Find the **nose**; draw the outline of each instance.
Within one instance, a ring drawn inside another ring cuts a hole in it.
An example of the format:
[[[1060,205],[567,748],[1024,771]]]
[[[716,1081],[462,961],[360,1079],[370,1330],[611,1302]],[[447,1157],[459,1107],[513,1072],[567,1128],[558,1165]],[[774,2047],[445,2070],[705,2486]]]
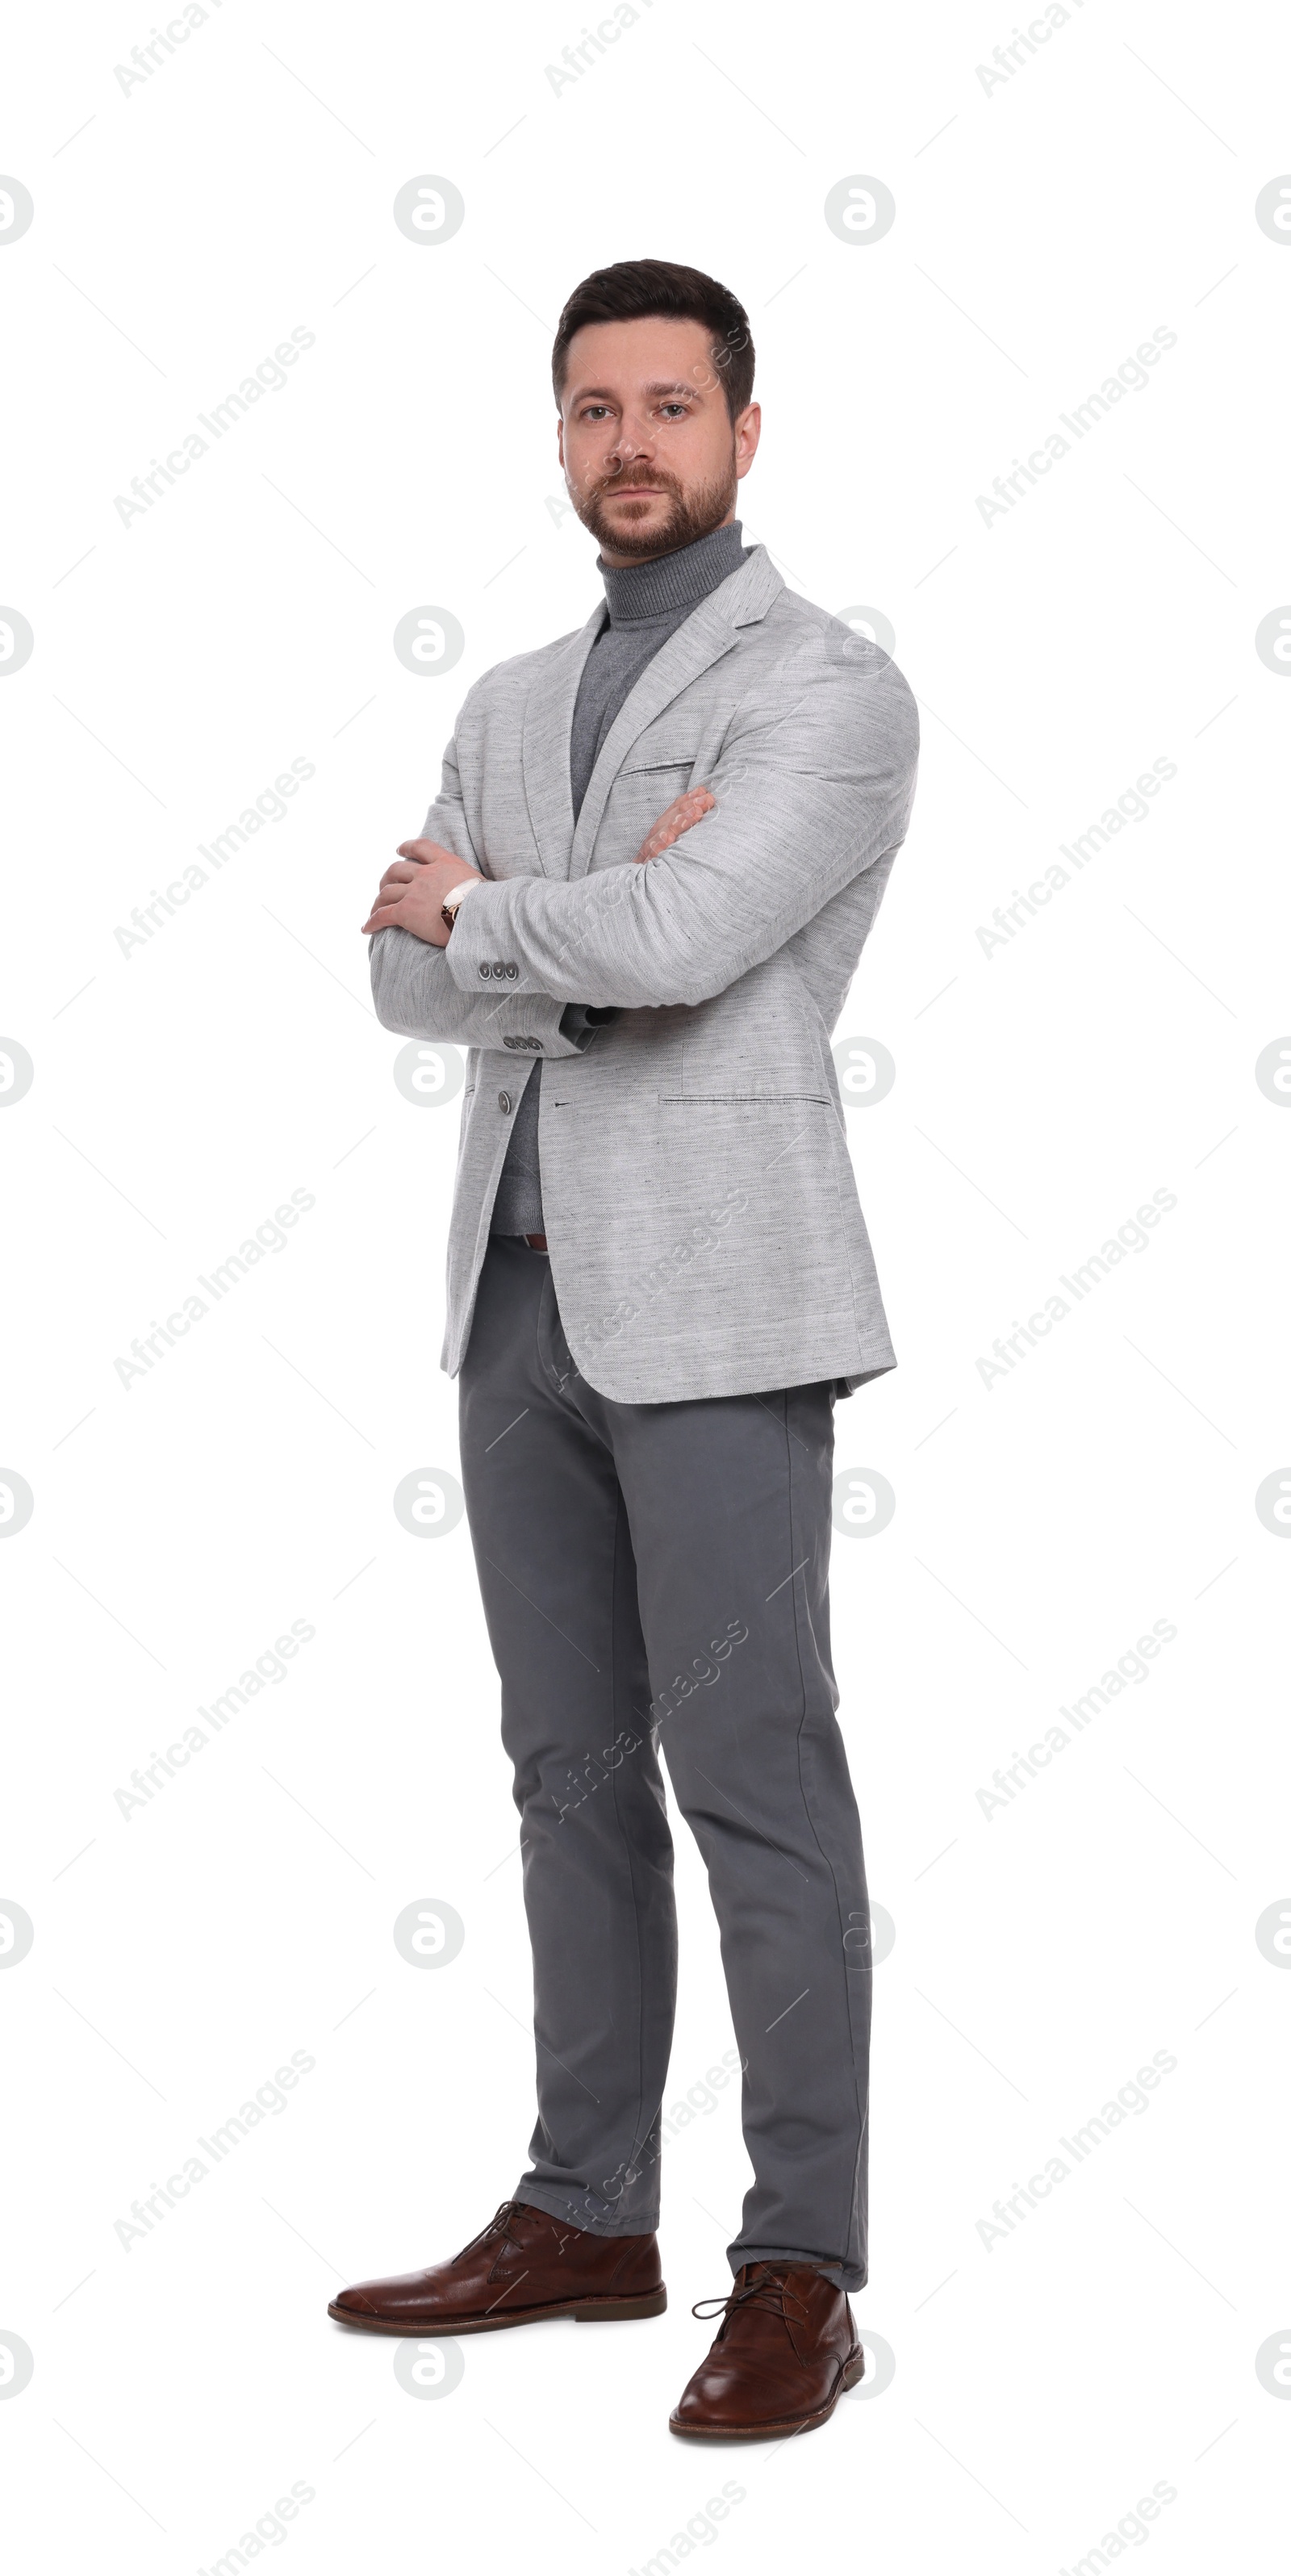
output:
[[[644,426],[624,420],[621,424],[619,434],[610,452],[611,456],[620,466],[648,458],[652,450],[648,433]]]

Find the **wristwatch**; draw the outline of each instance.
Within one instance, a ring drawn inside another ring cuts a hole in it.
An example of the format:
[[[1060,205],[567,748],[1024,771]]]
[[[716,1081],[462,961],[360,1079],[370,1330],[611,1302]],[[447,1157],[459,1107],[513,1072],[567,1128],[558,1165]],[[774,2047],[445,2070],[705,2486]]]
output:
[[[451,932],[461,900],[472,884],[479,881],[478,879],[467,879],[449,891],[441,907],[441,917],[447,929]]]

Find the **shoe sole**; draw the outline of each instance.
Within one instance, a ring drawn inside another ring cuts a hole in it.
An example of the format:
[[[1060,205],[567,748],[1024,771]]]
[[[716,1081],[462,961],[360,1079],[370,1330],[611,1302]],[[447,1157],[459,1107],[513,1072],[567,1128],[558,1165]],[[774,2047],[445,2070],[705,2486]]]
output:
[[[667,2288],[661,2284],[655,2291],[633,2299],[594,2299],[572,2300],[503,2313],[494,2312],[465,2317],[440,2317],[419,2322],[408,2320],[395,2321],[359,2314],[335,2302],[329,2303],[327,2314],[337,2322],[364,2332],[399,2336],[404,2339],[456,2338],[464,2335],[505,2329],[570,2316],[577,2322],[629,2321],[657,2316],[667,2311]]]
[[[809,2414],[750,2425],[700,2424],[670,2418],[669,2429],[676,2437],[687,2438],[752,2441],[787,2436],[823,2425],[832,2415],[842,2394],[859,2383],[865,2372],[864,2348],[858,2347],[843,2369],[833,2394],[822,2408]]]

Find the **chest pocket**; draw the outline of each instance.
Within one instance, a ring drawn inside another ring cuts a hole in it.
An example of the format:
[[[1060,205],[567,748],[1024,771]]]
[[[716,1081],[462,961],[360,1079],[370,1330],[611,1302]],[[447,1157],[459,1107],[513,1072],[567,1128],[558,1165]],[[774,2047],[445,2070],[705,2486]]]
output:
[[[646,794],[658,791],[659,811],[688,788],[696,769],[696,755],[681,752],[648,760],[630,761],[620,770],[611,791],[612,798],[622,788]]]

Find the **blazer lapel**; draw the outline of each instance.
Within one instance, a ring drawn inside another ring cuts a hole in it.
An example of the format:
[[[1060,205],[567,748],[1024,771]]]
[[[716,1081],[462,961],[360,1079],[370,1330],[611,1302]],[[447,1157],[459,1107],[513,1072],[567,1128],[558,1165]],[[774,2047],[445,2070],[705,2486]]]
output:
[[[570,739],[575,701],[587,656],[609,613],[603,598],[582,628],[553,653],[536,678],[526,705],[522,742],[523,775],[530,820],[544,874],[562,879],[567,877],[574,822],[570,781]]]
[[[573,880],[587,873],[596,836],[613,783],[635,741],[675,697],[734,647],[741,625],[759,622],[784,586],[764,547],[755,547],[746,562],[705,598],[652,658],[626,699],[603,744],[586,791],[573,836],[568,867],[559,871]],[[564,811],[572,826],[572,800],[569,787],[569,736],[577,687],[576,677],[568,701],[559,748],[563,759]],[[586,657],[585,649],[578,661],[578,677]],[[590,650],[590,632],[583,630]]]

